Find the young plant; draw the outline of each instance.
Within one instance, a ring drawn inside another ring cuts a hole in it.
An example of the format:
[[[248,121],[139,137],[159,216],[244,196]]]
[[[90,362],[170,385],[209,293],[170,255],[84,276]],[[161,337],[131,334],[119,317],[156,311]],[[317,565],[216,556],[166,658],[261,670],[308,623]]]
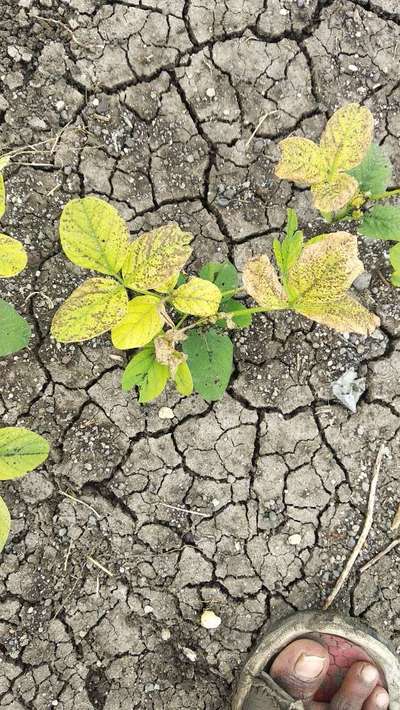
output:
[[[233,343],[224,329],[243,328],[250,326],[253,313],[280,310],[292,310],[338,330],[368,334],[378,326],[379,320],[346,293],[352,282],[364,269],[357,255],[356,238],[345,232],[317,237],[304,245],[302,232],[298,230],[297,217],[290,209],[286,234],[282,243],[275,241],[274,250],[282,282],[278,278],[267,256],[255,257],[245,265],[242,288],[239,283],[239,274],[231,263],[209,263],[202,267],[198,276],[187,276],[181,271],[191,254],[191,235],[174,224],[162,226],[141,235],[129,244],[127,227],[115,209],[97,197],[74,199],[65,206],[60,221],[60,236],[63,249],[73,263],[99,272],[106,276],[89,278],[74,291],[54,315],[50,333],[62,343],[83,341],[110,331],[114,347],[124,350],[138,349],[123,372],[122,387],[126,392],[137,386],[141,403],[149,402],[161,394],[169,379],[173,380],[179,393],[187,396],[194,390],[208,401],[219,399],[229,384],[233,363]],[[236,299],[247,292],[259,304],[249,309]]]
[[[46,460],[49,452],[49,446],[46,440],[42,437],[24,428],[8,427],[0,428],[0,480],[9,480],[21,477],[39,466]],[[1,496],[0,498],[0,551],[2,550],[8,538],[11,522],[10,514],[6,504]]]
[[[354,104],[348,104],[336,111],[328,122],[318,145],[303,137],[289,137],[280,142],[282,157],[275,171],[278,177],[310,186],[315,206],[327,222],[354,220],[358,223],[358,233],[362,236],[399,242],[390,251],[390,260],[393,267],[392,284],[400,287],[400,207],[375,204],[400,194],[400,189],[388,189],[392,179],[392,164],[379,145],[372,143],[374,122],[372,114],[367,108]]]
[[[18,314],[12,305],[0,298],[0,357],[6,356],[17,352],[25,347],[29,341],[31,331],[29,326],[25,319]],[[27,262],[27,255],[22,244],[13,238],[0,232],[0,278],[9,278],[14,276],[21,272],[25,267]],[[8,161],[5,159],[0,159],[0,220],[3,216],[6,208],[6,197],[4,179],[1,171],[6,166]]]

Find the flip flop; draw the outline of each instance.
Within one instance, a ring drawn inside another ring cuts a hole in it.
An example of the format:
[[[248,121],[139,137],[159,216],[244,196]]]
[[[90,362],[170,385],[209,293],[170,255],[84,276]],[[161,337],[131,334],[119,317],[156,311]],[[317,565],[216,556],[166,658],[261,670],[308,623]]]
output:
[[[279,621],[268,629],[246,662],[237,679],[231,706],[232,710],[304,710],[303,702],[292,698],[274,682],[267,671],[276,656],[289,644],[299,638],[311,638],[323,644],[329,652],[331,661],[326,682],[315,697],[317,701],[329,702],[349,667],[358,660],[371,661],[381,673],[381,682],[388,692],[390,699],[390,710],[400,710],[400,661],[387,644],[377,638],[375,633],[356,619],[346,618],[335,612],[310,611],[297,613]]]

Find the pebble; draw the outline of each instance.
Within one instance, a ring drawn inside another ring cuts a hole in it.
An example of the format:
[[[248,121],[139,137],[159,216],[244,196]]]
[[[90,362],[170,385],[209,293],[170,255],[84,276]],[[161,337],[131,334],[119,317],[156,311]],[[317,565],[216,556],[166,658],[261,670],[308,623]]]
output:
[[[290,537],[289,535],[288,542],[291,546],[292,545],[296,546],[300,544],[302,539],[300,534],[292,534]]]
[[[197,657],[197,655],[195,651],[187,647],[182,647],[182,651],[185,656],[192,662],[194,663],[196,661]]]
[[[169,629],[167,628],[163,628],[161,631],[161,637],[163,641],[168,641],[171,637],[171,633]]]
[[[200,622],[203,627],[209,630],[215,629],[219,627],[221,623],[221,618],[215,614],[212,610],[207,609],[202,613]]]
[[[173,419],[174,415],[173,411],[170,407],[164,406],[165,407],[161,407],[158,413],[159,418],[164,420]]]
[[[206,95],[210,98],[214,98],[216,94],[215,89],[212,87],[211,87],[206,90]]]

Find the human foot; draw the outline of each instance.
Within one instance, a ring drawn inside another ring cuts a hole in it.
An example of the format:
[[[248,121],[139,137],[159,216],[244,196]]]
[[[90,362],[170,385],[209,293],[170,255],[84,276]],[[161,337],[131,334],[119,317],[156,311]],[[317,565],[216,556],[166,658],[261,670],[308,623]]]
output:
[[[338,710],[386,710],[389,706],[389,698],[384,679],[367,654],[358,646],[354,645],[339,637],[326,634],[317,635],[318,640],[312,639],[299,639],[289,644],[274,660],[269,671],[270,675],[280,687],[284,689],[292,698],[304,700],[312,710],[321,710],[328,707]]]

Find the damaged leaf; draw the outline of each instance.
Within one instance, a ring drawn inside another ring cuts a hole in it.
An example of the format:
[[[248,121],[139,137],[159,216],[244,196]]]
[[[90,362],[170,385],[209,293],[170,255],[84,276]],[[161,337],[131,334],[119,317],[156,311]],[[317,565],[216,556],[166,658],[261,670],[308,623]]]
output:
[[[2,551],[6,543],[8,538],[11,525],[11,519],[9,511],[4,499],[0,496],[0,552]]]
[[[243,281],[244,287],[247,292],[258,304],[264,308],[273,310],[287,308],[287,300],[286,295],[275,271],[270,261],[266,255],[251,258],[245,265],[243,273]]]
[[[4,234],[0,234],[0,277],[10,278],[18,274],[25,268],[27,262],[27,254],[22,244],[14,238]]]

